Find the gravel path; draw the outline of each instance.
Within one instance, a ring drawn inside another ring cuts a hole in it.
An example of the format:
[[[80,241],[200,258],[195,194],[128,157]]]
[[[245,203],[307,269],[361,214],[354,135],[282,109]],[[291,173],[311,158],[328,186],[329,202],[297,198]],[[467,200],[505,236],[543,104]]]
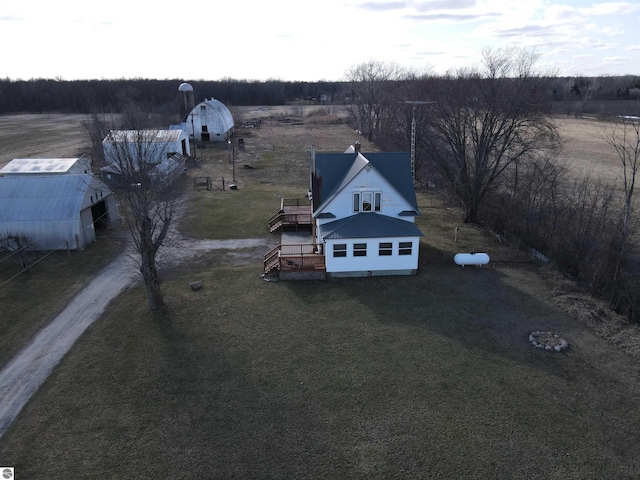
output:
[[[133,262],[130,254],[123,253],[97,275],[69,304],[50,324],[39,331],[29,343],[5,367],[0,373],[0,438],[18,415],[23,407],[81,335],[104,311],[109,302],[115,298],[122,292],[140,280],[140,276]],[[240,240],[221,240],[189,241],[187,249],[185,240],[180,241],[180,248],[174,246],[161,250],[162,255],[172,258],[172,263],[208,250],[225,249],[243,249],[269,245],[269,239],[242,239]]]

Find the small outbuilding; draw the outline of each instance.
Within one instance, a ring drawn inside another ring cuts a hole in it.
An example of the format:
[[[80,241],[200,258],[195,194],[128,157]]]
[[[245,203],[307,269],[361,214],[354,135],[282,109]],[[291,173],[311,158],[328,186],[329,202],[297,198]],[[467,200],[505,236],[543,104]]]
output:
[[[231,112],[223,103],[216,99],[212,98],[202,102],[194,107],[186,116],[183,121],[184,128],[189,136],[198,142],[221,141],[227,141],[234,131],[234,121]]]
[[[129,162],[137,168],[142,164],[149,165],[157,165],[177,154],[184,156],[190,156],[190,150],[186,132],[181,129],[171,129],[161,130],[111,130],[102,142],[105,162],[107,166],[117,167],[120,162]]]
[[[45,250],[84,249],[96,239],[96,229],[115,226],[120,218],[115,197],[111,190],[100,180],[88,174],[69,175],[61,175],[0,177],[0,242],[10,237],[19,237],[30,241],[32,250]]]

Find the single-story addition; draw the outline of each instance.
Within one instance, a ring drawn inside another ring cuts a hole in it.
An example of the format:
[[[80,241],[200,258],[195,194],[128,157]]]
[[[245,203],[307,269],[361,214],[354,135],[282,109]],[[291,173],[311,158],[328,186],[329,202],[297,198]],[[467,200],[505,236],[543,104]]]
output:
[[[109,188],[100,180],[89,174],[73,175],[24,176],[0,177],[0,241],[12,237],[21,237],[33,243],[30,248],[34,250],[46,250],[83,249],[96,239],[96,228],[115,226],[119,220],[119,214],[115,197]]]
[[[79,158],[38,158],[14,159],[6,165],[0,171],[0,175],[6,176],[37,175],[83,174],[91,174],[91,163],[89,159],[81,157]]]
[[[417,273],[420,237],[424,235],[414,223],[419,213],[413,182],[409,152],[381,152],[367,153],[351,148],[344,153],[311,153],[310,198],[305,207],[303,199],[283,199],[280,211],[271,219],[270,230],[299,228],[307,224],[311,226],[311,238],[307,244],[293,245],[283,243],[265,257],[265,272],[279,271],[280,278],[314,278],[348,276],[409,275]]]
[[[199,142],[220,141],[226,142],[233,133],[234,129],[234,121],[231,112],[223,103],[216,99],[212,98],[199,103],[186,116],[183,120],[182,128],[184,128],[190,137]]]

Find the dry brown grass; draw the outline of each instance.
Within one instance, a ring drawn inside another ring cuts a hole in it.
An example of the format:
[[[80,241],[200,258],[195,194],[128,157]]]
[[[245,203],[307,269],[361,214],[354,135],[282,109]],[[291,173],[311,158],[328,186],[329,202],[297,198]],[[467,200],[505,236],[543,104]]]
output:
[[[0,168],[15,158],[71,158],[79,156],[85,149],[86,137],[84,131],[83,124],[89,116],[78,114],[22,114],[20,115],[0,115]]]
[[[614,149],[602,139],[602,129],[608,125],[604,122],[591,119],[583,119],[571,117],[557,117],[555,120],[565,147],[560,159],[565,162],[572,175],[583,177],[589,175],[595,178],[601,178],[610,183],[621,182],[622,167]]]

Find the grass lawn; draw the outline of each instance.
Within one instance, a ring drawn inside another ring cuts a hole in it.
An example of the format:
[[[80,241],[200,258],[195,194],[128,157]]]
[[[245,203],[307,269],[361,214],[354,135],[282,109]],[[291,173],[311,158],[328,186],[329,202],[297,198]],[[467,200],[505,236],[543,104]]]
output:
[[[551,290],[537,270],[480,229],[459,223],[459,216],[430,193],[420,195],[421,263],[417,276],[333,280],[325,282],[265,282],[260,279],[263,252],[211,251],[163,273],[167,315],[156,319],[147,311],[143,287],[134,287],[120,296],[80,339],[0,441],[0,464],[15,466],[18,478],[225,478],[371,478],[632,479],[640,475],[640,381],[635,360],[555,307]],[[304,194],[306,181],[291,181],[307,158],[280,145],[280,126],[267,125],[249,141],[246,161],[256,169],[241,170],[238,191],[191,191],[180,232],[198,238],[249,238],[267,235],[266,222],[279,206],[279,197]],[[553,330],[571,342],[569,350],[558,354],[535,350],[527,340],[532,330]],[[486,268],[458,268],[450,261],[455,251],[488,251],[493,262]],[[229,162],[218,162],[213,151],[205,163],[187,174],[229,178]],[[191,281],[200,280],[205,288],[197,293],[188,288]],[[321,136],[334,138],[337,130],[320,130]],[[260,149],[260,136],[270,149]]]
[[[219,253],[173,272],[165,284],[169,315],[161,323],[151,317],[141,301],[142,287],[128,291],[94,324],[28,406],[0,444],[0,457],[24,478],[103,478],[106,471],[111,478],[318,478],[630,478],[638,473],[640,412],[637,400],[637,371],[628,358],[583,329],[547,303],[531,295],[525,282],[541,282],[528,272],[510,268],[461,270],[446,264],[424,266],[416,277],[355,279],[320,282],[267,283],[259,279],[259,264],[228,266],[226,255]],[[532,329],[560,330],[573,344],[567,354],[553,354],[534,350],[526,338]],[[187,287],[190,278],[202,279],[205,289],[194,293]]]

